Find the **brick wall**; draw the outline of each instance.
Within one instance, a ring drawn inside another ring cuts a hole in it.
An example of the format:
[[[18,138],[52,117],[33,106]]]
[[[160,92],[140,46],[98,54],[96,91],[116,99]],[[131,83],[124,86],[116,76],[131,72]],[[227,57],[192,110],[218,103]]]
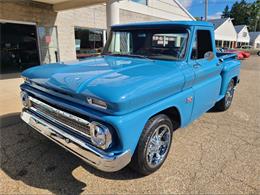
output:
[[[0,19],[11,20],[21,21],[28,22],[34,22],[38,24],[36,25],[53,25],[56,19],[56,17],[57,13],[52,11],[52,7],[50,5],[28,1],[18,0],[4,0],[0,1]]]
[[[65,61],[67,60],[71,60],[76,59],[75,43],[75,39],[74,28],[76,27],[97,28],[102,29],[106,29],[106,7],[103,5],[98,5],[96,6],[86,7],[78,9],[63,11],[59,12],[55,23],[57,25],[58,29],[58,36],[60,52],[60,58]]]

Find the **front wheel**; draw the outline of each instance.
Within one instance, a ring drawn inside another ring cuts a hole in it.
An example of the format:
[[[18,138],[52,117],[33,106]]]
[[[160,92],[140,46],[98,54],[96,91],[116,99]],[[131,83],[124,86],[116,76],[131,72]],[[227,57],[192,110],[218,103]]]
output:
[[[216,103],[215,108],[220,111],[224,111],[228,109],[231,105],[233,99],[234,91],[235,84],[234,79],[232,79],[229,84],[225,95],[223,99],[222,99],[218,102]]]
[[[154,172],[160,168],[164,162],[167,157],[171,144],[172,140],[173,126],[171,120],[167,116],[163,114],[159,114],[149,120],[144,129],[139,141],[131,162],[130,164],[131,168],[143,175],[148,175]]]
[[[260,51],[259,52],[258,50],[257,55],[260,56]]]

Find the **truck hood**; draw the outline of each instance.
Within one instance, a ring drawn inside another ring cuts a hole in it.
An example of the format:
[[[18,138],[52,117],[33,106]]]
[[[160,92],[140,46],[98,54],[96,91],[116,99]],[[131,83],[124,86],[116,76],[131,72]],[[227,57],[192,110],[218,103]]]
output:
[[[121,114],[136,110],[137,109],[179,92],[182,88],[184,84],[184,77],[178,68],[178,62],[153,60],[127,57],[104,56],[102,57],[97,57],[71,63],[59,63],[39,66],[31,68],[23,72],[22,76],[27,78],[34,83],[47,89],[52,89],[61,92],[61,94],[69,94],[79,99],[78,103],[82,101],[87,106],[91,106],[87,104],[86,97],[94,97],[103,100],[108,104],[108,108],[106,112],[111,112]]]

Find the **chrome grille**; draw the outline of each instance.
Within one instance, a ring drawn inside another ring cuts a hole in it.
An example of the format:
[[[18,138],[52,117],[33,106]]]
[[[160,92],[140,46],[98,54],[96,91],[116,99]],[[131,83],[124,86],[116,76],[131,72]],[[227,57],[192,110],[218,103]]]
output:
[[[61,110],[57,109],[34,98],[30,97],[31,105],[30,109],[34,111],[44,117],[58,124],[66,127],[85,136],[90,137],[90,129],[89,125],[90,123],[86,120]]]

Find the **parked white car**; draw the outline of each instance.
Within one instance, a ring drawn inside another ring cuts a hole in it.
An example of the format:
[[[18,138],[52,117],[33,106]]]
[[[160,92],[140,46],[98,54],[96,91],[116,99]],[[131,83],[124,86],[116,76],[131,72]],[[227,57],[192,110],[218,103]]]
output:
[[[244,45],[239,48],[243,49],[253,49],[253,46],[249,45]]]

